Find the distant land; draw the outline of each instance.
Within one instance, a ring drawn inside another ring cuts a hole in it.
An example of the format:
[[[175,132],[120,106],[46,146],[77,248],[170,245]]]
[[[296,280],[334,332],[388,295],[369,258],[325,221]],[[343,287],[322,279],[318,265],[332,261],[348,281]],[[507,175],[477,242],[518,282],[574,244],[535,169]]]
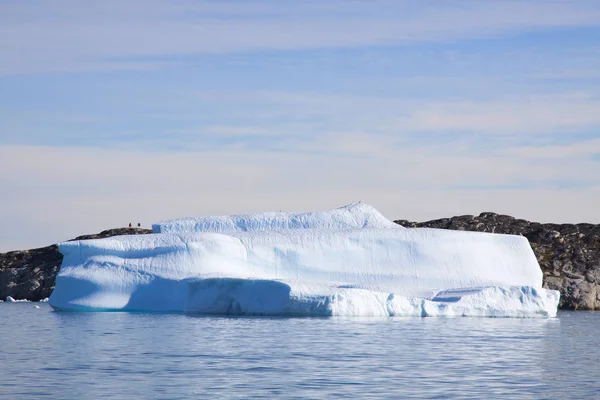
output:
[[[405,227],[428,228],[487,232],[501,234],[512,234],[525,236],[530,242],[544,275],[544,287],[560,291],[561,295],[559,308],[571,310],[600,310],[600,224],[557,224],[532,222],[490,212],[486,212],[477,216],[469,215],[451,217],[424,222],[413,222],[399,219],[394,222]],[[49,297],[54,288],[56,276],[60,268],[62,257],[55,244],[46,247],[28,250],[22,250],[0,253],[0,300],[9,296],[16,299],[25,299],[36,301]],[[134,234],[151,234],[152,230],[135,228],[118,228],[108,230],[95,234],[80,236],[72,240],[82,240]]]

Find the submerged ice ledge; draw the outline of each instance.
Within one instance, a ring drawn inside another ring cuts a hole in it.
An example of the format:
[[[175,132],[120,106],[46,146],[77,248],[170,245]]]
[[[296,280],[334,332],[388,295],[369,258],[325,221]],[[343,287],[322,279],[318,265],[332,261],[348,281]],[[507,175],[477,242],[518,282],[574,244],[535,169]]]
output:
[[[558,292],[554,291],[529,287],[496,287],[474,288],[454,294],[454,298],[427,298],[409,297],[363,289],[351,288],[332,288],[316,290],[301,284],[296,285],[278,281],[226,278],[208,278],[191,282],[183,312],[192,313],[230,315],[271,315],[294,316],[368,316],[391,317],[434,317],[438,316],[453,317],[556,317],[556,307],[558,303]]]
[[[294,214],[290,213],[268,213],[220,217],[204,217],[163,222],[155,231],[170,231],[165,233],[62,243],[58,247],[65,257],[49,304],[59,310],[99,310],[150,311],[245,315],[356,316],[482,316],[505,317],[551,317],[556,315],[558,292],[542,289],[542,273],[526,238],[517,236],[425,229],[404,229],[386,220],[373,207],[358,203],[327,212]]]

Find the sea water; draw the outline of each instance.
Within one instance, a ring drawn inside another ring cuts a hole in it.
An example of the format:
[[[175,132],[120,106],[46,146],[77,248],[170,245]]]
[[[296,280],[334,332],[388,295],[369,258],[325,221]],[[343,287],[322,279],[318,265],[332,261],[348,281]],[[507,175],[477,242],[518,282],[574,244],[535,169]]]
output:
[[[119,399],[278,398],[300,399],[305,398],[474,398],[600,398],[600,381],[597,376],[600,369],[600,313],[582,312],[559,312],[557,319],[447,318],[303,318],[223,317],[172,314],[55,312],[45,303],[2,303],[0,309],[0,398],[13,399]]]

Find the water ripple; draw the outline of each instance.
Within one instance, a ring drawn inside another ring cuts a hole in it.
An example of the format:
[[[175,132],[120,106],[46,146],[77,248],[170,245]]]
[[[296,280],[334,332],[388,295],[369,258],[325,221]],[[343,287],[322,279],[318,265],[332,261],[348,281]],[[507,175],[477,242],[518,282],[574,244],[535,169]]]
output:
[[[598,398],[600,393],[596,372],[600,366],[600,352],[596,335],[600,327],[600,313],[560,313],[558,319],[402,318],[268,318],[190,317],[184,315],[109,313],[56,313],[45,304],[36,310],[29,304],[0,304],[0,362],[4,369],[0,379],[0,398],[109,399],[158,398],[181,399],[210,398],[281,398],[296,399],[319,398],[433,398],[516,398]]]

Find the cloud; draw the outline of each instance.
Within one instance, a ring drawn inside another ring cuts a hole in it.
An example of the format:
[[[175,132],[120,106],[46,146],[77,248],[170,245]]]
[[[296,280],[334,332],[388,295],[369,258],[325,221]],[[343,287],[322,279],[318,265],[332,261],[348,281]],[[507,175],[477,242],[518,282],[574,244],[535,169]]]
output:
[[[596,1],[441,1],[413,2],[394,0],[316,2],[111,0],[91,3],[63,0],[33,2],[0,2],[0,76],[4,91],[0,95],[0,188],[0,219],[5,227],[0,233],[0,247],[39,245],[137,221],[147,226],[153,221],[177,216],[275,210],[327,209],[359,199],[373,204],[391,218],[425,219],[492,210],[541,221],[594,221],[599,190],[597,130],[600,126],[600,93],[593,84],[598,44],[580,40],[588,29],[573,30],[557,49],[554,41],[562,28],[599,26],[600,7]],[[544,35],[525,35],[507,40],[475,41],[534,31],[544,31]],[[12,75],[75,71],[84,73],[36,77]],[[354,47],[358,52],[329,51]]]
[[[210,125],[205,127],[201,129],[202,134],[217,135],[228,136],[232,137],[261,136],[270,136],[282,134],[276,130],[272,129],[260,128],[244,127],[240,126],[214,125]]]
[[[477,102],[460,100],[425,103],[415,108],[387,128],[409,131],[436,132],[450,134],[457,132],[472,132],[480,134],[511,135],[533,135],[537,136],[552,133],[587,129],[600,126],[600,100],[577,95],[556,95],[554,96],[536,96],[490,100]]]
[[[583,80],[596,79],[600,78],[600,71],[598,68],[590,69],[574,69],[569,69],[552,70],[545,72],[538,72],[532,76],[536,79],[561,80]]]
[[[508,213],[525,218],[548,221],[597,221],[596,205],[600,186],[593,160],[581,160],[576,153],[570,158],[548,164],[539,163],[533,158],[512,153],[501,156],[480,155],[465,156],[451,148],[440,146],[382,151],[387,143],[372,139],[375,144],[364,154],[355,155],[364,137],[337,133],[324,141],[339,140],[338,154],[315,154],[228,150],[213,152],[192,152],[176,154],[82,148],[0,146],[0,183],[3,193],[0,203],[0,218],[3,222],[0,245],[5,251],[10,246],[29,247],[139,221],[146,227],[158,220],[188,215],[203,215],[275,210],[301,210],[326,209],[359,200],[373,204],[390,218],[428,219],[458,214],[492,211]],[[562,182],[577,182],[581,184],[565,187]]]
[[[506,154],[510,154],[518,156],[536,159],[583,159],[592,158],[600,153],[600,139],[594,139],[592,140],[586,140],[559,146],[554,145],[542,146],[529,146],[506,150]]]
[[[394,135],[398,138],[426,134],[453,136],[459,133],[472,133],[480,135],[524,137],[554,136],[600,128],[600,101],[595,94],[577,93],[561,93],[542,95],[496,96],[489,100],[472,101],[460,99],[436,100],[428,101],[402,97],[362,96],[358,95],[299,92],[253,92],[230,94],[228,101],[250,102],[263,105],[259,111],[253,110],[254,119],[246,122],[260,124],[262,117],[292,121],[299,118],[309,120],[318,118],[320,125],[318,132],[341,130],[346,131],[352,130],[376,132],[382,135]],[[294,131],[280,128],[280,133]],[[269,130],[266,128],[243,128],[248,129]]]
[[[100,94],[113,102],[94,104],[90,114],[62,114],[49,111],[4,111],[5,129],[0,132],[0,144],[42,144],[90,146],[137,149],[156,151],[219,151],[235,149],[241,151],[259,148],[270,151],[343,154],[356,156],[374,154],[378,157],[385,152],[395,152],[398,148],[413,149],[437,143],[446,147],[450,145],[465,155],[496,153],[526,143],[537,146],[578,142],[600,128],[600,103],[596,96],[575,92],[550,95],[500,96],[480,102],[461,100],[424,100],[395,97],[284,91],[241,91],[237,92],[185,91],[174,97],[158,89],[153,90],[151,97],[138,94]],[[85,100],[74,98],[72,104]]]
[[[136,0],[125,2],[110,0],[89,5],[76,1],[53,1],[11,2],[0,4],[0,75],[121,68],[148,68],[153,58],[218,53],[389,45],[425,42],[446,42],[459,39],[487,37],[541,29],[596,25],[600,22],[600,8],[596,2],[589,0],[574,2],[522,1],[480,2],[463,0],[450,3],[443,1],[419,2],[417,6],[412,2],[384,0],[375,2],[335,1],[322,4],[314,2],[239,2],[181,1],[177,2]]]

